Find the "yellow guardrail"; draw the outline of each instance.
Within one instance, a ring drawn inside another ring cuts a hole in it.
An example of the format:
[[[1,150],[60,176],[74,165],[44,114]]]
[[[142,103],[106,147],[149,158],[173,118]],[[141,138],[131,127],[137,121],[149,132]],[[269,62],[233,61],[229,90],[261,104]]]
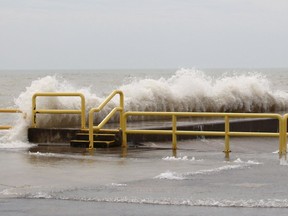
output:
[[[281,152],[279,148],[279,152],[283,153],[283,154],[287,152],[287,124],[288,114],[285,114],[283,117],[282,123],[283,121],[282,132],[283,136],[282,137],[282,149]]]
[[[17,109],[0,109],[0,113],[22,113],[22,111]],[[0,130],[7,130],[13,127],[11,126],[5,125],[1,125],[3,126],[0,126]]]
[[[81,128],[84,129],[85,129],[86,125],[85,114],[85,98],[83,94],[81,93],[68,93],[64,92],[60,93],[54,92],[47,92],[43,93],[35,93],[32,98],[32,127],[35,128],[36,128],[36,114],[81,114]],[[80,97],[81,99],[81,109],[79,110],[68,110],[48,109],[36,109],[36,98],[39,97]]]
[[[126,112],[124,115],[124,120],[123,131],[122,138],[123,136],[122,145],[123,147],[127,147],[127,134],[161,134],[172,135],[172,149],[177,150],[177,135],[189,135],[212,136],[225,136],[225,143],[224,152],[229,154],[230,150],[230,137],[235,136],[247,136],[270,137],[279,137],[279,154],[286,153],[286,141],[283,135],[283,132],[287,131],[287,121],[288,115],[286,115],[286,124],[283,120],[282,116],[278,114],[251,113],[227,113],[193,112]],[[279,123],[279,132],[275,133],[265,132],[234,132],[230,131],[230,118],[266,118],[277,119]],[[225,121],[225,131],[189,131],[177,130],[177,117],[223,117]],[[172,130],[143,130],[127,129],[127,118],[130,116],[163,116],[172,118]]]
[[[92,149],[93,147],[94,139],[93,132],[95,131],[99,131],[115,114],[116,112],[120,112],[120,128],[123,128],[124,122],[123,114],[124,108],[124,97],[123,92],[119,90],[115,90],[96,108],[92,108],[89,112],[89,149]],[[97,112],[101,111],[114,97],[114,96],[118,94],[120,97],[120,101],[119,106],[115,107],[102,121],[102,122],[97,125],[99,126],[94,126],[94,113]]]

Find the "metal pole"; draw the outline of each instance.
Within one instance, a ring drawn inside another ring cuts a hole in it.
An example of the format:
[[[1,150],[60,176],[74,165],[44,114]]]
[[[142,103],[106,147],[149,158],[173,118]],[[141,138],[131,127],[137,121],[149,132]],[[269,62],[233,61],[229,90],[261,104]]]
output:
[[[279,157],[281,158],[283,154],[286,154],[287,146],[287,119],[288,115],[286,113],[279,121]]]
[[[32,128],[36,128],[36,99],[37,95],[35,93],[32,98]]]
[[[85,129],[86,127],[86,109],[85,98],[83,94],[79,94],[79,95],[81,99],[81,129]]]
[[[93,149],[94,147],[94,137],[93,122],[93,117],[94,111],[92,108],[89,112],[89,149]]]
[[[177,118],[175,114],[173,114],[172,117],[172,149],[175,150],[177,149],[177,137],[176,133],[177,127]]]
[[[123,114],[123,121],[122,136],[122,147],[126,148],[127,146],[127,132],[126,134],[127,127],[126,129],[127,125],[127,115]]]
[[[225,147],[224,151],[225,153],[229,153],[230,151],[230,135],[229,137],[230,129],[229,116],[226,115],[225,118]]]

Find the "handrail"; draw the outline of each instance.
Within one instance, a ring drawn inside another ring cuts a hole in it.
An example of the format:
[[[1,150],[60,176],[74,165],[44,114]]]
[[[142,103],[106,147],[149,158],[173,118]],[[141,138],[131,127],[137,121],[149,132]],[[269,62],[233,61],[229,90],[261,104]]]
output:
[[[94,130],[99,131],[115,114],[118,110],[120,113],[120,128],[123,128],[124,126],[124,118],[123,114],[124,108],[124,95],[122,91],[118,90],[114,90],[97,108],[92,108],[89,112],[89,149],[91,149],[93,148],[94,138],[93,134]],[[97,112],[101,111],[114,97],[114,96],[118,94],[119,94],[120,98],[120,101],[119,106],[115,107],[102,121],[102,122],[97,125],[99,126],[94,126],[94,113]]]
[[[18,109],[0,109],[0,113],[22,113],[22,111]],[[5,125],[1,125],[3,126],[0,126],[0,130],[8,130],[12,128],[12,126]]]
[[[46,92],[42,93],[35,93],[32,98],[32,127],[35,128],[36,128],[36,114],[81,114],[81,128],[84,129],[86,128],[85,111],[85,98],[83,94],[81,93],[58,92],[57,92]],[[43,97],[52,97],[50,96],[57,97],[80,97],[81,99],[81,110],[66,110],[46,109],[41,109],[37,110],[36,107],[36,98],[40,96]]]
[[[201,112],[126,112],[124,115],[124,121],[122,146],[125,147],[127,146],[127,134],[165,134],[172,135],[172,149],[177,150],[177,135],[194,135],[217,136],[225,136],[225,143],[224,152],[229,154],[230,150],[230,136],[250,136],[279,137],[279,154],[286,153],[286,141],[283,137],[283,131],[287,130],[287,122],[288,114],[285,115],[286,119],[286,123],[285,125],[283,119],[280,114],[254,113],[223,113]],[[279,133],[257,132],[230,132],[230,118],[267,118],[278,119],[279,125]],[[185,131],[177,130],[177,117],[223,117],[225,120],[225,127],[224,131]],[[168,116],[172,117],[172,130],[137,130],[127,129],[127,122],[128,116],[140,116]]]

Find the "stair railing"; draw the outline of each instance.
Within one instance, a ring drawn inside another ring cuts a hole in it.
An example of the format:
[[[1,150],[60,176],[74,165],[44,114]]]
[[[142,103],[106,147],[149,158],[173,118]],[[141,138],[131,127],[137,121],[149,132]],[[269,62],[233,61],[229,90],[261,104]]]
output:
[[[89,112],[89,149],[92,149],[94,146],[94,131],[100,131],[107,122],[118,112],[120,113],[120,129],[123,129],[124,119],[124,113],[123,115],[124,107],[124,96],[123,92],[119,90],[115,90],[96,108],[92,108]],[[96,126],[94,126],[94,113],[97,112],[101,111],[114,97],[114,96],[118,94],[120,97],[120,101],[119,106],[118,106],[111,110],[109,114]]]

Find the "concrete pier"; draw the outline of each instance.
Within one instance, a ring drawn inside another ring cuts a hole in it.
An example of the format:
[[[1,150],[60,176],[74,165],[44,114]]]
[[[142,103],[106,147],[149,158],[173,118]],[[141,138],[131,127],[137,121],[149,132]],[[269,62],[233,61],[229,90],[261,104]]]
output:
[[[51,143],[56,144],[70,143],[70,141],[76,137],[76,133],[81,131],[77,128],[28,128],[28,138],[29,142],[33,143],[42,144],[47,144]],[[255,132],[277,132],[279,129],[278,121],[274,119],[240,119],[236,120],[230,120],[230,131]],[[198,123],[194,123],[188,122],[179,124],[177,127],[178,130],[207,131],[224,131],[225,125],[223,121],[215,121],[213,122]],[[148,141],[155,141],[153,142],[171,140],[171,135],[154,135],[132,134],[128,134],[128,142],[132,143],[136,143]],[[171,130],[171,127],[164,126],[150,127],[140,127],[136,129],[144,129]],[[185,139],[189,139],[198,138],[195,136],[178,136],[178,140]]]
[[[278,121],[275,119],[240,119],[236,120],[230,120],[230,131],[239,132],[277,132],[279,129]],[[177,128],[178,130],[197,131],[225,131],[225,123],[222,121],[214,121],[216,122],[200,123],[186,123],[178,126]],[[132,134],[128,134],[128,141],[133,143],[144,142],[148,141],[149,142],[166,141],[171,140],[171,136],[167,135],[154,135]],[[177,136],[178,140],[193,139],[200,137],[198,136],[190,136],[186,135],[184,136]],[[146,129],[153,129],[157,130],[161,129],[166,130],[171,130],[171,127],[151,127]],[[214,138],[216,137],[208,136],[205,138]]]
[[[28,141],[32,143],[44,144],[55,143],[63,144],[64,143],[70,143],[70,139],[71,140],[77,135],[75,134],[81,130],[77,128],[29,128],[28,131]]]

